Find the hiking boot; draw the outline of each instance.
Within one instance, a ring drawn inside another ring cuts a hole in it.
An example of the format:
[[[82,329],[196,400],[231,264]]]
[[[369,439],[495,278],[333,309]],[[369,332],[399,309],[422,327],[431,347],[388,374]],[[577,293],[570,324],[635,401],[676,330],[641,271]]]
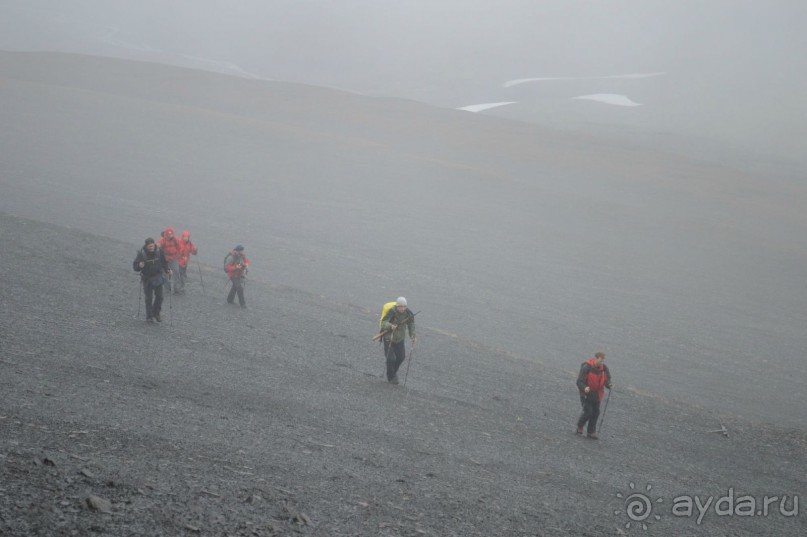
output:
[[[398,385],[399,383],[397,376],[395,376],[390,379],[389,378],[389,383],[393,384],[394,385]]]
[[[594,440],[598,440],[598,435],[595,433],[589,433],[588,435],[587,433],[587,438]]]
[[[155,322],[154,321],[152,317],[147,317],[146,320],[146,322],[151,323]]]
[[[582,436],[583,434],[583,427],[578,426],[575,434],[578,435]]]
[[[161,318],[159,314],[155,314],[154,317],[154,318],[157,322],[161,322]]]

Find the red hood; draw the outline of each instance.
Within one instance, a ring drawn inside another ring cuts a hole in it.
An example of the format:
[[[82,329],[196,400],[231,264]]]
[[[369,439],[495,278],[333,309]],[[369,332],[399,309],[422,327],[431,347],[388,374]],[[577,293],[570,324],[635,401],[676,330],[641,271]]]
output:
[[[181,237],[182,241],[186,242],[190,240],[190,232],[188,231],[183,231],[181,235]]]

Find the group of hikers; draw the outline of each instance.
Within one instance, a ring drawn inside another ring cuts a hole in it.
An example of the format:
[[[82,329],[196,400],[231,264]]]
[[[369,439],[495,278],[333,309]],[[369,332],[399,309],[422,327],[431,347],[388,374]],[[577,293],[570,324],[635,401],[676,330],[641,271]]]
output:
[[[147,322],[161,322],[160,312],[163,299],[163,287],[167,287],[169,293],[180,294],[184,292],[187,268],[191,255],[197,255],[198,250],[191,240],[189,231],[183,231],[179,240],[175,235],[174,228],[170,227],[161,233],[159,242],[149,236],[133,262],[133,269],[141,274],[141,282],[145,301]],[[405,340],[408,332],[413,350],[417,340],[415,329],[415,314],[408,307],[407,299],[401,295],[395,301],[384,304],[379,324],[379,332],[372,340],[382,339],[386,365],[386,377],[389,384],[399,385],[398,372],[406,357]],[[598,420],[605,387],[610,390],[613,386],[609,369],[605,364],[605,353],[597,352],[594,357],[582,364],[576,382],[582,407],[582,412],[577,422],[576,435],[583,435],[585,429],[587,438],[596,440]],[[244,293],[245,280],[249,265],[244,246],[239,244],[225,256],[224,269],[232,285],[225,301],[232,305],[237,295],[241,307],[246,308]]]
[[[143,247],[139,250],[133,263],[133,270],[140,273],[143,295],[145,299],[146,321],[150,323],[162,321],[161,314],[165,288],[168,293],[184,294],[190,255],[198,255],[198,249],[191,240],[189,231],[183,231],[179,239],[177,238],[173,227],[168,227],[157,241],[150,237],[145,239]],[[245,247],[239,244],[225,256],[224,269],[232,285],[227,297],[227,303],[234,304],[236,294],[241,308],[246,308],[244,285],[249,266],[249,262],[244,253]]]

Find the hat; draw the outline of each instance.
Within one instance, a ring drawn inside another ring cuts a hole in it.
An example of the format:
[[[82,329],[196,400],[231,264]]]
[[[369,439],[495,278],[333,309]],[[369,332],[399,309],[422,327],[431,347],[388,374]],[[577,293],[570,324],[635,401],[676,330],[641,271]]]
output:
[[[244,250],[244,246],[240,244],[234,248],[234,250],[239,251],[240,251]]]
[[[401,296],[396,299],[396,306],[401,306],[406,307],[407,305],[407,303],[406,298]]]
[[[153,238],[149,237],[145,239],[145,245],[152,244],[156,243],[155,242],[155,240]]]

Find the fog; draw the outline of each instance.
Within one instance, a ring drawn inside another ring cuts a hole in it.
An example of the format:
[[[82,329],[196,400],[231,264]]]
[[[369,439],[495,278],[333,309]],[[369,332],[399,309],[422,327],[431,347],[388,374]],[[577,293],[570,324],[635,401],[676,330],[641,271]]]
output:
[[[807,52],[807,41],[800,21],[807,19],[807,6],[799,1],[686,0],[674,2],[654,0],[583,1],[482,0],[406,1],[377,0],[309,1],[150,1],[133,2],[102,0],[7,0],[0,5],[0,50],[58,50],[164,62],[231,74],[339,88],[364,94],[402,97],[443,107],[462,108],[486,103],[513,102],[510,106],[486,109],[484,113],[575,131],[581,131],[763,169],[798,175],[806,167],[804,152],[807,76],[802,64]],[[587,95],[615,95],[620,97],[590,101],[575,99]],[[509,87],[504,84],[515,79],[544,79]],[[623,97],[642,106],[613,106]],[[623,76],[657,72],[653,78]]]
[[[504,2],[238,2],[96,2],[6,1],[0,5],[0,49],[62,51],[140,60],[234,75],[226,77],[196,70],[46,54],[0,53],[2,80],[0,210],[137,243],[170,225],[191,228],[203,251],[201,261],[215,267],[234,242],[247,243],[257,277],[325,298],[335,307],[374,308],[402,293],[408,296],[426,328],[569,370],[600,348],[615,358],[621,384],[729,412],[803,426],[805,417],[788,411],[804,403],[807,379],[800,369],[805,348],[807,237],[804,137],[804,38],[795,26],[804,10],[798,3],[682,2]]]

